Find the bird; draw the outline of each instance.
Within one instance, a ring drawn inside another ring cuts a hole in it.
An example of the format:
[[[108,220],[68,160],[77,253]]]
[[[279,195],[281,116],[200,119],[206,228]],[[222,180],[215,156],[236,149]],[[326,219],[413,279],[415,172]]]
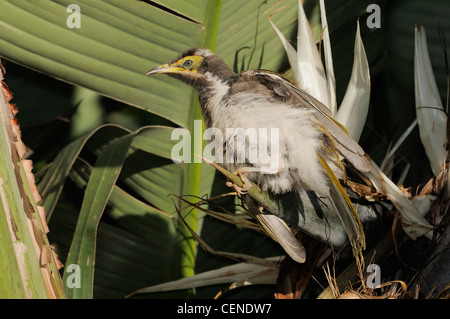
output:
[[[360,258],[365,247],[365,237],[363,228],[356,211],[340,182],[347,179],[344,161],[358,170],[365,172],[369,170],[370,166],[367,156],[359,144],[350,137],[346,129],[332,117],[330,110],[322,103],[281,75],[268,70],[259,69],[243,71],[239,74],[235,73],[222,58],[207,48],[195,47],[183,52],[170,62],[151,69],[145,75],[166,74],[194,87],[197,91],[204,121],[207,128],[216,128],[225,133],[230,128],[277,130],[278,136],[277,144],[271,144],[267,135],[261,136],[257,142],[247,139],[241,142],[246,149],[254,149],[261,145],[266,145],[266,152],[274,158],[277,165],[267,170],[267,164],[250,159],[248,150],[243,161],[237,161],[236,136],[229,137],[224,143],[223,152],[231,153],[230,161],[222,161],[221,166],[230,171],[237,172],[244,182],[250,181],[259,186],[262,191],[275,195],[308,193],[315,196],[340,218],[349,238],[355,258]],[[282,232],[287,226],[276,225],[283,222],[267,214],[261,214],[258,220],[271,237],[278,241],[293,259],[300,262],[305,259],[299,246],[300,253],[291,252],[296,243],[283,243]]]

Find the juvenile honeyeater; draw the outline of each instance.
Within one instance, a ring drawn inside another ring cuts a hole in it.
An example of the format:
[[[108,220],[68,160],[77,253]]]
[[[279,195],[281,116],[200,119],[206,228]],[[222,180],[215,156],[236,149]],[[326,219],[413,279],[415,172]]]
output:
[[[245,139],[245,149],[257,148],[262,143],[261,139],[266,139],[267,153],[273,156],[277,156],[276,167],[272,170],[267,171],[267,164],[246,157],[244,161],[224,161],[220,164],[229,171],[240,172],[249,180],[255,183],[264,191],[277,195],[306,192],[313,194],[341,219],[350,241],[356,258],[365,247],[365,238],[363,229],[355,209],[339,181],[346,180],[346,171],[342,161],[344,158],[359,171],[369,171],[369,163],[364,151],[348,134],[344,127],[333,119],[327,107],[280,75],[266,70],[248,70],[236,75],[218,55],[205,48],[193,48],[184,52],[171,62],[152,69],[147,74],[167,74],[192,86],[197,90],[204,120],[207,127],[220,129],[226,137],[226,128],[241,128],[245,130],[251,128],[268,130],[277,129],[278,133],[277,150],[270,142],[270,136],[266,134],[255,141]],[[232,152],[238,149],[224,145],[223,152]],[[237,153],[232,158],[237,159]]]

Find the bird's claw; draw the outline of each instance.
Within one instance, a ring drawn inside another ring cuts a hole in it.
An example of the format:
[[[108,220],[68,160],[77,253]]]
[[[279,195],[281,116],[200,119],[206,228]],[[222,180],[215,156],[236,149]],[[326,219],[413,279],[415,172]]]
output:
[[[238,194],[241,195],[246,195],[251,186],[251,182],[248,179],[243,172],[239,171],[238,170],[235,174],[240,178],[243,183],[243,186],[241,187],[230,181],[227,181],[226,184],[229,187],[233,187]]]

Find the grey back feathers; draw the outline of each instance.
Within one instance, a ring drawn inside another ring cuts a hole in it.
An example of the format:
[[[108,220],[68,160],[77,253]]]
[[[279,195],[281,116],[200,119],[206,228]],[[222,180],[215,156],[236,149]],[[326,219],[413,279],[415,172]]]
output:
[[[330,110],[322,103],[304,91],[298,88],[288,80],[277,74],[269,71],[261,70],[252,70],[241,73],[241,77],[245,76],[257,78],[259,82],[270,88],[271,95],[281,101],[290,103],[299,107],[305,107],[314,110],[314,114],[324,127],[337,142],[336,146],[341,154],[357,169],[361,171],[368,171],[370,167],[370,163],[365,156],[365,152],[355,140],[349,136],[345,129],[332,118]]]

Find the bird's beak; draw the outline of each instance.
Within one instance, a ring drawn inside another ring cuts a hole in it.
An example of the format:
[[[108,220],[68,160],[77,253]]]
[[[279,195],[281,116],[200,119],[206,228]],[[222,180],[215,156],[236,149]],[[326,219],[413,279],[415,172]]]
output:
[[[147,75],[156,74],[173,73],[177,73],[182,70],[181,68],[176,66],[172,66],[168,64],[164,64],[162,65],[161,65],[152,69],[145,74]]]

